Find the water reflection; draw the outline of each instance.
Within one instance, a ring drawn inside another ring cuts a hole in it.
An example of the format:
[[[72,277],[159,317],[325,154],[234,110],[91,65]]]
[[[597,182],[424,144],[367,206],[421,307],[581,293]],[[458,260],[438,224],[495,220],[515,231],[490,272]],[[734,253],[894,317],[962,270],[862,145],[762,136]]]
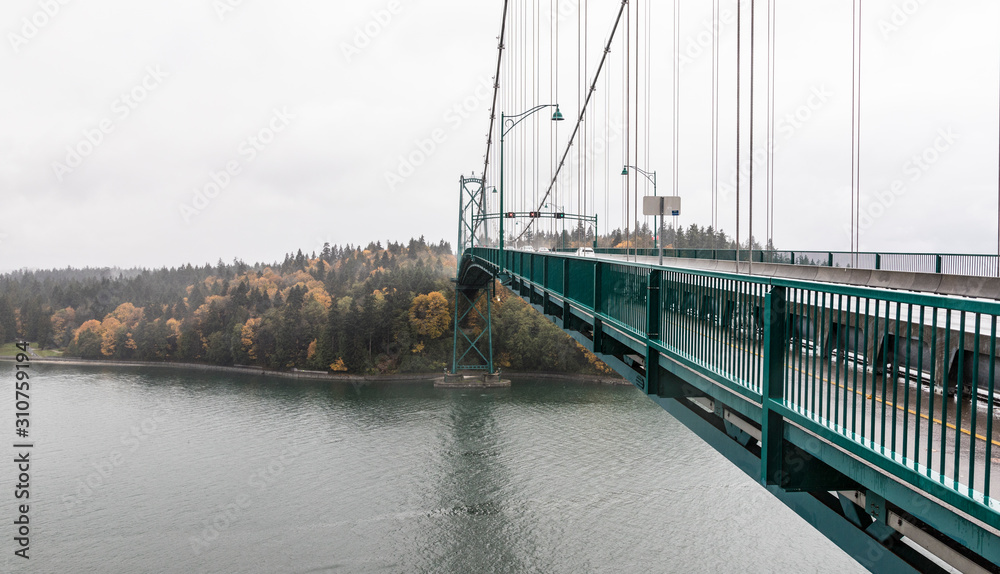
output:
[[[425,570],[465,574],[476,564],[480,568],[488,566],[495,572],[523,572],[527,570],[516,547],[527,542],[522,539],[515,541],[511,539],[515,528],[510,515],[514,510],[507,503],[511,493],[509,472],[502,456],[506,449],[496,416],[497,403],[511,396],[508,389],[495,389],[484,392],[449,390],[442,391],[448,406],[446,422],[438,432],[438,447],[442,453],[444,472],[437,487],[442,516],[432,518],[433,531],[422,554]]]

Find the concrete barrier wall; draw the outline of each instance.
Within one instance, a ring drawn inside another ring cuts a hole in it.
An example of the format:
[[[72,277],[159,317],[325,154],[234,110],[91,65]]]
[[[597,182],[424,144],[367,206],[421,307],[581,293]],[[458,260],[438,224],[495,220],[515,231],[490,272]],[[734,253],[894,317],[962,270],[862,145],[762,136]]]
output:
[[[765,263],[752,263],[753,275],[759,276],[814,281],[869,287],[911,291],[943,295],[1000,300],[1000,278],[862,269]],[[748,274],[751,267],[747,262],[722,261],[678,258],[665,261],[668,267],[705,270],[732,273]],[[640,258],[641,263],[651,264],[655,258]]]

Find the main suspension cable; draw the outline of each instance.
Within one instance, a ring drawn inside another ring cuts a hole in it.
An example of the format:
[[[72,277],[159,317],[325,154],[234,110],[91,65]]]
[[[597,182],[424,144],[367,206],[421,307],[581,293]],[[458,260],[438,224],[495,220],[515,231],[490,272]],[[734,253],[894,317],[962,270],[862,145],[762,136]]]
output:
[[[498,96],[501,83],[500,78],[501,66],[503,61],[504,39],[506,31],[508,0],[504,0],[502,15],[501,28],[499,38],[497,61],[494,79],[493,94],[490,115],[489,129],[487,133],[487,144],[483,169],[482,176],[485,185],[489,163],[489,157],[492,141],[493,128],[495,120],[496,114],[495,114]]]
[[[539,199],[538,210],[547,201],[555,185],[557,179],[573,144],[589,104],[596,89],[596,82],[600,77],[608,54],[611,50],[611,44],[614,38],[627,5],[627,0],[623,0],[609,36],[605,49],[589,89],[585,100],[565,149],[557,166],[545,194]],[[533,226],[534,221],[530,221],[521,235]]]

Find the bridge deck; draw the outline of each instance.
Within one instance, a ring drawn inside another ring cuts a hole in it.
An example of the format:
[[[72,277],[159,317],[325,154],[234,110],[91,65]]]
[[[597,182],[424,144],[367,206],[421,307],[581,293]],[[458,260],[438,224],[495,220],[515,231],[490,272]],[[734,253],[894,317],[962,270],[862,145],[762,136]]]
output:
[[[997,331],[1000,303],[960,297],[822,283],[775,276],[747,276],[695,268],[659,267],[617,257],[589,258],[474,248],[477,264],[512,275],[514,289],[656,399],[678,396],[683,384],[739,415],[758,436],[761,481],[784,489],[774,470],[797,473],[786,449],[806,450],[833,467],[826,471],[855,483],[814,476],[796,484],[823,484],[813,496],[854,488],[834,484],[863,484],[869,514],[876,514],[882,496],[902,512],[938,529],[996,565],[1000,564],[1000,513],[992,478],[1000,469],[1000,426],[997,422],[995,375],[1000,366]]]
[[[757,262],[753,263],[697,258],[675,257],[664,259],[664,268],[675,268],[747,274],[752,269],[754,274],[765,277],[776,277],[880,288],[893,288],[946,295],[964,297],[1000,299],[1000,278],[993,276],[975,275],[941,274],[929,272],[860,269]],[[599,253],[595,256],[602,259],[634,262],[652,266],[658,266],[658,256]]]

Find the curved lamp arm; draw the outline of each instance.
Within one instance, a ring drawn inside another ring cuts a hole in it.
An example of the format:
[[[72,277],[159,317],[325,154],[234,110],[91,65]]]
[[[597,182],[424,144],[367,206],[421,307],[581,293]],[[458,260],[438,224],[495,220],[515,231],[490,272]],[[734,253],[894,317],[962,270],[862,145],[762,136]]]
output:
[[[643,170],[635,166],[625,166],[624,170],[622,175],[627,175],[627,169],[633,169],[639,173],[643,175],[648,179],[655,185],[656,183],[655,179],[656,173],[655,171],[651,172],[651,173]]]
[[[536,112],[547,107],[556,107],[557,111],[552,120],[559,121],[563,119],[561,114],[558,109],[560,105],[556,104],[542,104],[534,107],[523,113],[514,115],[508,115],[502,114],[503,120],[503,126],[501,136],[505,136],[511,129],[526,118]]]

